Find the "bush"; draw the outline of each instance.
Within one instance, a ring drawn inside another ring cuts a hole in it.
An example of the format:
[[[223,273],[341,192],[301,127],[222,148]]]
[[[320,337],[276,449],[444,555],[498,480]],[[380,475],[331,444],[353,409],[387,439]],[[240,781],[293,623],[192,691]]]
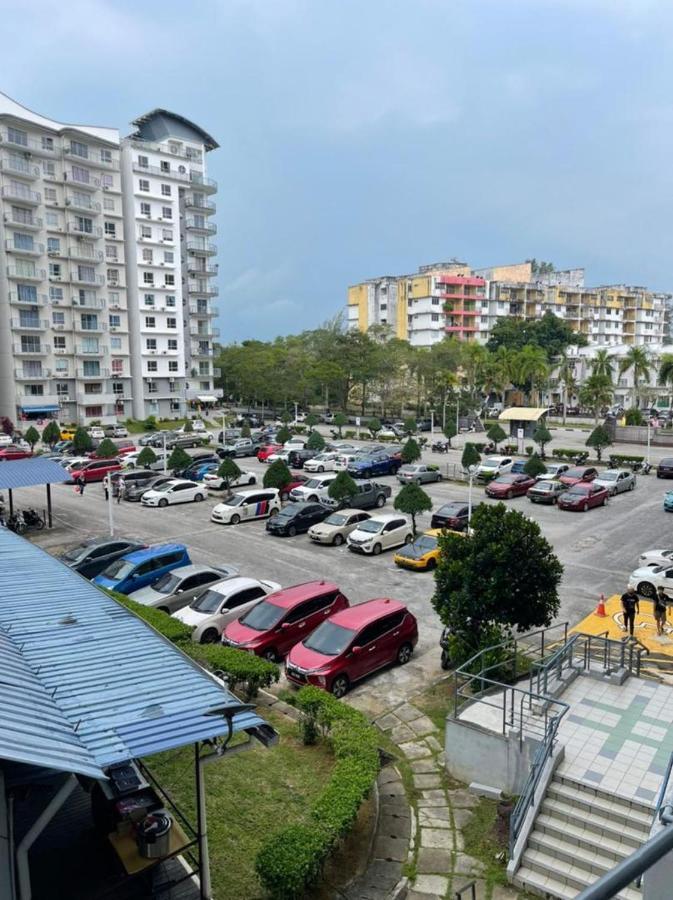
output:
[[[143,426],[146,431],[154,431],[158,430],[158,426],[157,421],[155,416],[151,415],[146,418],[147,419],[143,422]]]
[[[619,454],[610,454],[609,459],[611,462],[624,466],[632,465],[639,462],[642,463],[644,460],[644,456],[627,455]]]
[[[304,734],[314,735],[319,727],[328,735],[336,758],[336,763],[330,779],[314,803],[311,814],[313,826],[290,826],[271,836],[258,852],[255,868],[269,895],[276,900],[288,900],[301,896],[318,878],[323,862],[332,848],[352,825],[363,801],[368,795],[378,775],[379,761],[376,730],[369,724],[363,714],[318,688],[308,686],[299,691],[296,704],[309,724],[304,727]]]
[[[624,417],[626,426],[642,426],[646,424],[646,421],[640,409],[636,408],[632,408],[627,410],[626,411]]]
[[[325,441],[322,435],[317,431],[312,431],[309,436],[306,445],[308,450],[315,450],[319,452],[325,449]]]
[[[353,439],[357,437],[357,432],[353,430],[349,430],[345,432],[345,438],[348,439]]]

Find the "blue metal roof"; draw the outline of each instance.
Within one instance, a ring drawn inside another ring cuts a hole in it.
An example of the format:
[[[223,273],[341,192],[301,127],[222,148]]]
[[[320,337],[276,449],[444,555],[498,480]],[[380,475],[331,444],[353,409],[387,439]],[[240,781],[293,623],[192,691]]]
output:
[[[212,711],[240,702],[213,678],[168,641],[102,591],[38,547],[0,527],[0,758],[102,778],[108,765],[226,734],[225,720]],[[249,730],[266,724],[254,711],[238,713],[234,718],[234,731]]]
[[[21,460],[9,460],[0,462],[0,489],[12,489],[47,484],[64,483],[71,477],[58,462],[48,459],[35,457]]]

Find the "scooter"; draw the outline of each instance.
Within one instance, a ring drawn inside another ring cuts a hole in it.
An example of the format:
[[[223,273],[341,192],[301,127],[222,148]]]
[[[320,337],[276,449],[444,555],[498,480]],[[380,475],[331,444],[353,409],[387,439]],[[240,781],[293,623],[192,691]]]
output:
[[[431,446],[431,451],[442,454],[448,453],[449,447],[449,442],[435,441]]]
[[[588,452],[583,452],[579,454],[574,458],[574,464],[577,466],[584,464],[587,460],[589,455]]]
[[[23,515],[27,528],[35,528],[38,530],[43,530],[45,526],[45,522],[41,515],[33,508],[29,508],[23,511]]]

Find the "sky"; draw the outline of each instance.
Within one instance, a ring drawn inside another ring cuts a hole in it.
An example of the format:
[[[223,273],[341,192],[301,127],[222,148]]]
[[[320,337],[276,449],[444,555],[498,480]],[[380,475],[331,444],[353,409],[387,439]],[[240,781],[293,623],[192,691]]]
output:
[[[345,308],[347,285],[383,274],[411,273],[420,265],[456,257],[475,267],[516,262],[531,257],[553,261],[558,268],[585,266],[588,285],[624,282],[673,292],[670,266],[673,114],[673,4],[668,0],[217,0],[129,2],[125,0],[2,0],[2,91],[37,112],[61,121],[112,126],[127,134],[130,120],[157,106],[173,110],[198,123],[221,144],[208,158],[209,174],[218,180],[217,206],[221,342],[265,339],[318,326]]]

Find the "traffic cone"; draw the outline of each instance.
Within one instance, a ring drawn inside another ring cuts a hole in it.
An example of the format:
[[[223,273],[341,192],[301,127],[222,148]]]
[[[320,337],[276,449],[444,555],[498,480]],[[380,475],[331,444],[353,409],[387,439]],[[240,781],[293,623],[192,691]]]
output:
[[[607,615],[605,607],[605,597],[602,592],[599,597],[599,600],[595,611],[595,615],[602,617],[606,617]]]

